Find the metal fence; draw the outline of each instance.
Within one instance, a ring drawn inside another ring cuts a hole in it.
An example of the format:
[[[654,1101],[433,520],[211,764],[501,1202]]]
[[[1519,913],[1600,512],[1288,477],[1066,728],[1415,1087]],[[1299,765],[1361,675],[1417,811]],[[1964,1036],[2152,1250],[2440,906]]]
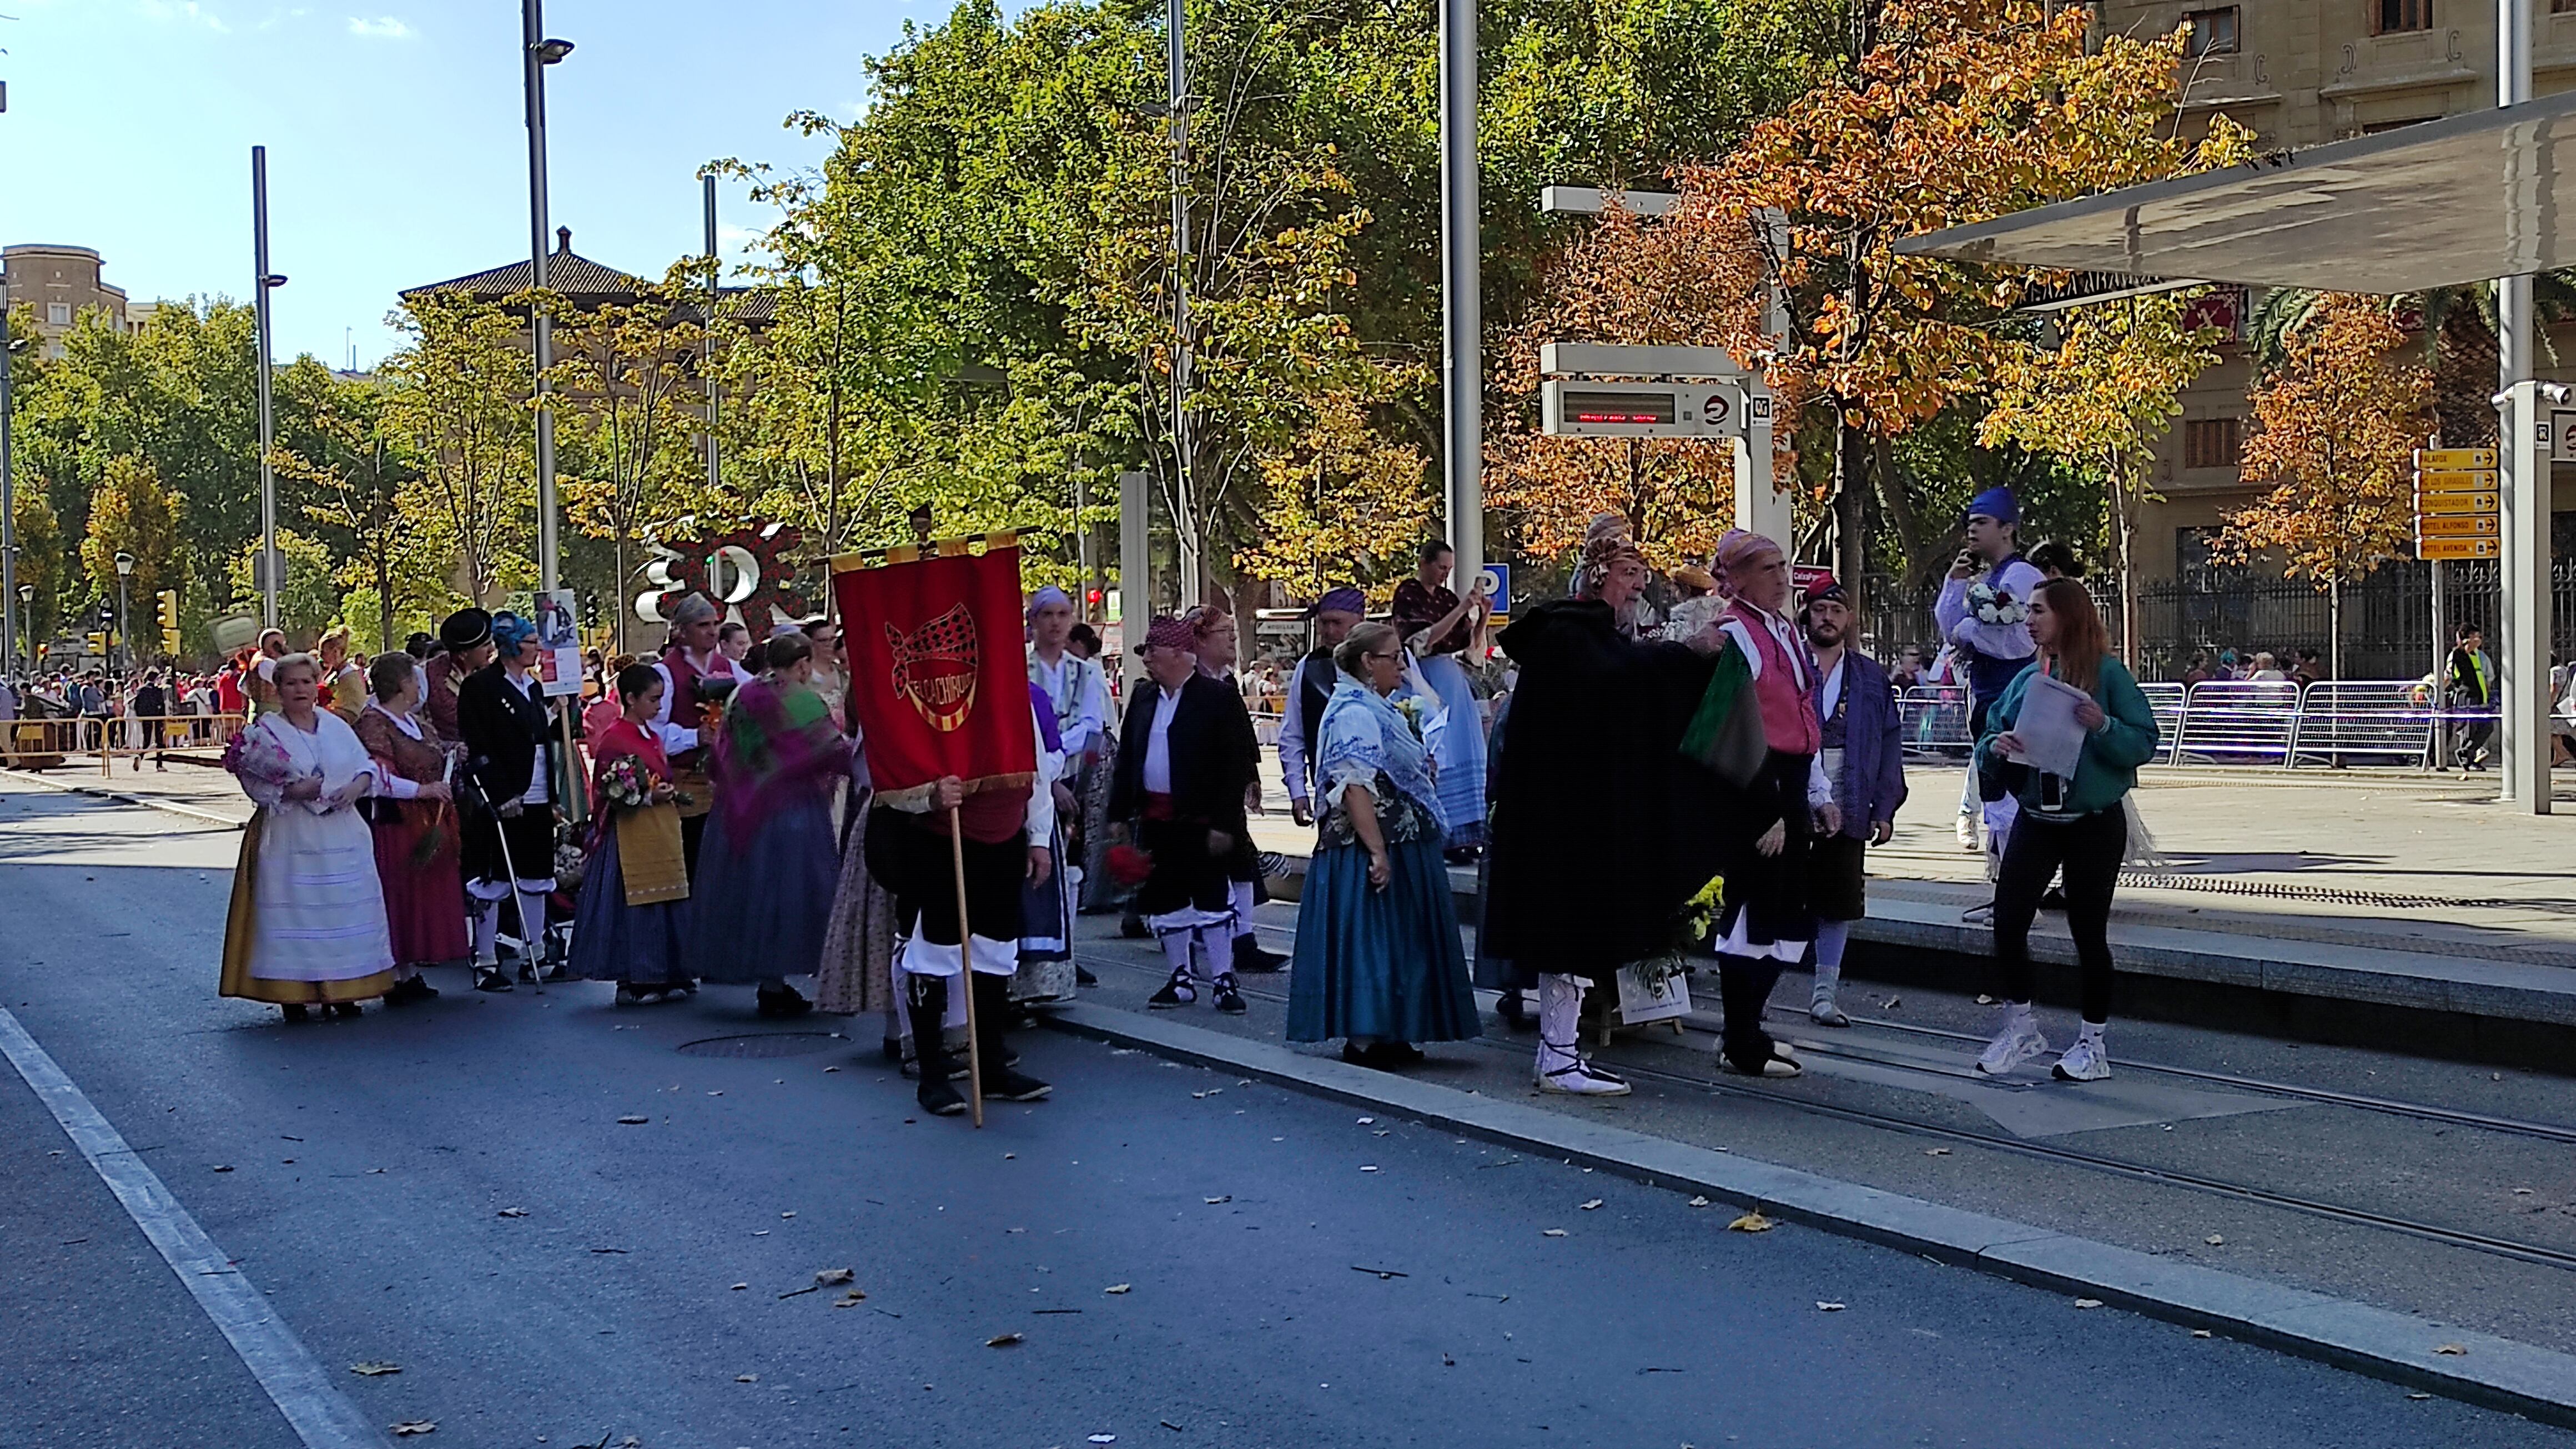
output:
[[[2141,679],[2179,679],[2194,652],[2272,652],[2286,671],[2295,649],[2315,649],[2321,662],[2332,662],[2333,602],[2326,591],[2306,580],[2240,578],[2208,575],[2150,582],[2138,590],[2139,639],[2133,657]],[[2344,586],[2342,593],[2340,676],[2347,679],[2415,679],[2435,668],[2430,564],[2394,562]],[[1910,597],[1893,578],[1871,578],[1863,626],[1874,647],[1888,659],[1907,646],[1936,647],[1940,636],[1931,607],[1939,582]],[[2492,560],[2448,563],[2444,571],[2444,617],[2448,625],[2475,623],[2493,632],[2501,615],[2499,574]],[[2553,638],[2576,641],[2576,560],[2553,563]],[[2117,644],[2123,620],[2118,580],[2106,577],[2085,580]]]
[[[2493,723],[2492,714],[2435,708],[2415,680],[2324,681],[2303,688],[2293,682],[2208,681],[2189,687],[2162,682],[2142,686],[2157,722],[2159,748],[2150,763],[2166,765],[2259,765],[2276,767],[2429,766],[2449,763],[2460,727]],[[1963,760],[1972,744],[1964,689],[1923,686],[1900,691],[1898,711],[1907,756],[1920,760]]]

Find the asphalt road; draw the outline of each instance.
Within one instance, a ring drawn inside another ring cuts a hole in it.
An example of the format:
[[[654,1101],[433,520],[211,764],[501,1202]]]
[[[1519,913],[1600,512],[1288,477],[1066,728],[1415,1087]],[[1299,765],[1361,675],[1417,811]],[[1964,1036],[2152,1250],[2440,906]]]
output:
[[[1274,1089],[1043,1031],[1025,1034],[1026,1067],[1060,1084],[1054,1102],[996,1109],[986,1130],[919,1115],[864,1025],[795,1056],[683,1055],[684,1043],[783,1030],[752,1018],[747,989],[661,1010],[612,1011],[603,985],[482,999],[457,990],[429,1007],[288,1028],[270,1011],[212,996],[233,833],[0,781],[0,998],[289,1325],[369,1423],[436,1422],[429,1446],[902,1444],[907,1446],[1240,1445],[2576,1445],[2576,1436],[1866,1245],[1794,1228],[1731,1234],[1725,1209]],[[0,1446],[295,1445],[296,1434],[30,1091],[0,1080]],[[799,1290],[846,1266],[864,1300]],[[358,1361],[399,1363],[399,1375],[350,1375]]]

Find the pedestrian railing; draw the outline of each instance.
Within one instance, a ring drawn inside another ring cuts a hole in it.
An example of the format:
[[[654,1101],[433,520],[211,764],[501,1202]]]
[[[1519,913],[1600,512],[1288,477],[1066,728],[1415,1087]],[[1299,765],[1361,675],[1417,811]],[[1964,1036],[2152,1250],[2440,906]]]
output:
[[[2146,682],[2139,685],[2153,713],[2162,753],[2169,757],[2173,745],[2178,740],[2187,702],[2187,686],[2173,682]]]
[[[1965,690],[1956,687],[1918,686],[1900,691],[1897,705],[1905,752],[1913,756],[1931,758],[1956,758],[1974,744],[1969,729],[1969,705]]]
[[[139,770],[146,755],[158,760],[173,756],[210,763],[217,759],[248,720],[245,715],[185,715],[169,716],[128,716],[62,722],[90,728],[82,738],[81,751],[98,753],[101,775],[112,774],[117,757],[123,755]]]
[[[2314,763],[2340,768],[2349,762],[2421,763],[2432,759],[2434,732],[2444,713],[2423,703],[2415,684],[2399,681],[2323,681],[2309,686],[2302,697],[2291,764]]]
[[[2191,687],[2174,739],[2170,763],[2249,763],[2288,764],[2291,758],[2301,712],[2302,692],[2296,681],[2205,681]]]

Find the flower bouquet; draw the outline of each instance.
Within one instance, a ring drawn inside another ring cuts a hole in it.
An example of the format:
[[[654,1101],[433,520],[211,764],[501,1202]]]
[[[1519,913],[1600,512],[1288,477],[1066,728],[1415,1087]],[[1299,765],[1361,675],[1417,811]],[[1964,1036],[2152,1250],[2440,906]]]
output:
[[[1153,862],[1150,854],[1135,845],[1120,842],[1111,846],[1106,855],[1105,866],[1112,880],[1122,888],[1132,888],[1140,885],[1150,876]]]
[[[601,772],[601,786],[604,797],[610,804],[635,809],[651,802],[652,792],[659,781],[648,767],[636,756],[626,755],[609,762]]]
[[[2027,601],[2014,598],[2009,592],[1998,591],[1988,582],[1980,581],[1970,586],[1967,595],[1967,603],[1970,614],[1981,623],[1991,625],[2009,625],[2024,622],[2028,616]]]
[[[1426,738],[1426,732],[1433,717],[1442,711],[1438,701],[1415,694],[1393,699],[1389,702],[1405,720],[1418,740]]]

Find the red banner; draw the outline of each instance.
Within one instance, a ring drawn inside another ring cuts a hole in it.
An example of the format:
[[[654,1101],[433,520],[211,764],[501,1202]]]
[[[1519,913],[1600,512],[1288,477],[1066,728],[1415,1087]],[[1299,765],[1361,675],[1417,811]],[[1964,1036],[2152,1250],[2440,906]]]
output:
[[[990,548],[980,556],[963,554],[848,568],[836,564],[833,579],[850,669],[850,704],[863,734],[871,776],[880,791],[911,790],[952,774],[970,782],[1011,776],[1023,783],[1035,772],[1036,748],[1024,654],[1017,546]]]

